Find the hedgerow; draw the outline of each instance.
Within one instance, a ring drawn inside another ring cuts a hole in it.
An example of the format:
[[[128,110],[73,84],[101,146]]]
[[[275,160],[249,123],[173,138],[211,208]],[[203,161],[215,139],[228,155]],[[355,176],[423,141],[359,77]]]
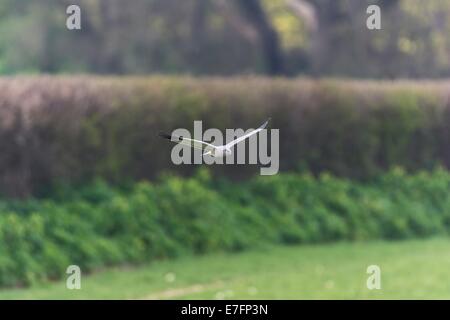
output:
[[[157,132],[182,128],[193,129],[193,120],[203,120],[203,129],[250,128],[260,125],[267,117],[272,117],[271,128],[280,129],[280,167],[282,171],[309,171],[315,174],[327,171],[339,176],[360,179],[368,179],[394,166],[401,166],[410,172],[442,165],[450,169],[450,87],[448,82],[366,81],[246,78],[205,78],[149,77],[142,78],[85,76],[81,77],[17,77],[0,79],[0,193],[15,196],[43,195],[50,187],[61,182],[75,184],[88,182],[98,177],[115,184],[143,179],[152,180],[163,171],[175,172],[182,175],[191,175],[196,166],[174,166],[170,159],[170,144],[157,138]],[[259,171],[257,166],[212,166],[213,175],[244,179]]]
[[[46,279],[57,279],[64,276],[66,268],[71,264],[79,265],[85,273],[106,266],[147,262],[190,254],[201,254],[220,251],[233,252],[270,244],[287,244],[320,243],[343,240],[360,241],[375,239],[401,239],[449,234],[450,230],[450,173],[442,169],[409,175],[399,168],[366,182],[356,182],[324,173],[317,177],[309,174],[284,173],[269,177],[261,176],[241,183],[212,178],[208,172],[203,170],[190,179],[167,175],[157,183],[141,182],[119,189],[100,181],[86,187],[62,189],[51,198],[22,201],[0,200],[0,286],[28,285]]]

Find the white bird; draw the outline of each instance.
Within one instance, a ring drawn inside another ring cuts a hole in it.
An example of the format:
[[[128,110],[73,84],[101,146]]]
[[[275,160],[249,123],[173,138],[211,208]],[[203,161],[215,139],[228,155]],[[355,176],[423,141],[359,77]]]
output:
[[[220,146],[216,146],[206,142],[198,140],[187,138],[181,136],[171,135],[161,132],[159,134],[160,137],[170,140],[177,143],[192,147],[192,148],[203,150],[207,151],[202,154],[205,155],[209,155],[216,158],[231,155],[231,148],[235,145],[243,141],[253,135],[256,134],[266,128],[270,119],[270,117],[265,123],[258,128],[232,141],[225,145]]]

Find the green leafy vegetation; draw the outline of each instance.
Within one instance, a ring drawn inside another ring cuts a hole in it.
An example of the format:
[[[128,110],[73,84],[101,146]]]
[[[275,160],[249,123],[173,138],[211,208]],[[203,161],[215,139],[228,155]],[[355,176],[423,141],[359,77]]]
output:
[[[450,288],[447,281],[450,258],[448,238],[423,240],[412,240],[395,242],[339,243],[330,244],[274,247],[270,246],[238,254],[216,253],[200,257],[185,257],[170,261],[158,261],[151,264],[134,268],[127,267],[111,268],[88,276],[83,274],[82,279],[81,290],[67,290],[64,280],[37,285],[31,288],[0,290],[0,299],[446,299],[450,298]],[[368,265],[377,264],[381,269],[381,290],[367,290],[366,281],[369,276],[366,272]]]
[[[125,264],[136,264],[190,254],[202,254],[210,252],[234,252],[270,244],[293,244],[320,243],[341,240],[402,239],[448,234],[450,230],[450,173],[444,170],[408,175],[398,168],[369,182],[360,183],[323,174],[316,178],[310,175],[286,174],[269,177],[258,177],[246,182],[236,183],[221,179],[212,179],[206,171],[201,171],[193,178],[166,177],[163,181],[154,184],[143,182],[122,189],[112,188],[101,182],[75,190],[63,189],[52,198],[21,201],[0,201],[0,284],[4,286],[27,285],[46,279],[56,279],[61,277],[69,264],[77,264],[86,272],[106,266]]]

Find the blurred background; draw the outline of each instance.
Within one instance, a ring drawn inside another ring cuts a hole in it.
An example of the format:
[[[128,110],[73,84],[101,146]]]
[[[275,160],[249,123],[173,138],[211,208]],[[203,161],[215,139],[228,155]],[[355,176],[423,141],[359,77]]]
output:
[[[178,1],[134,0],[126,7],[120,0],[102,1],[89,0],[67,1],[38,0],[38,2],[3,0],[0,5],[1,25],[0,70],[1,74],[34,73],[87,73],[124,75],[157,73],[170,74],[215,75],[224,76],[250,74],[295,76],[299,75],[356,77],[361,78],[414,78],[447,77],[449,73],[449,8],[445,1],[389,0],[370,1],[296,0],[194,0]],[[82,9],[82,31],[70,32],[64,27],[67,17],[66,8],[75,3]],[[382,31],[374,31],[366,29],[366,9],[371,4],[378,4],[382,10]]]
[[[135,0],[63,0],[0,0],[0,299],[31,298],[199,299],[450,298],[450,286],[444,280],[449,277],[450,187],[450,3],[438,0]],[[259,165],[175,165],[169,160],[172,146],[157,137],[157,132],[192,127],[195,120],[203,120],[203,128],[253,128],[271,116],[273,129],[280,129],[280,173],[274,176],[259,176]],[[83,291],[66,289],[67,266],[81,267]],[[67,7],[75,4],[81,8],[81,30],[67,30]],[[368,265],[381,266],[382,289],[371,289],[366,285]],[[367,29],[368,6],[375,4],[381,8],[381,30]]]

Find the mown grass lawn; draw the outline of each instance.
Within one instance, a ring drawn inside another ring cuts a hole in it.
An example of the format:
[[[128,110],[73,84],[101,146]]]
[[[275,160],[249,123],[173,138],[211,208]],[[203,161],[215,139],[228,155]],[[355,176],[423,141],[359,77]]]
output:
[[[41,285],[27,289],[9,289],[0,291],[0,299],[203,299],[408,299],[425,298],[450,299],[450,239],[441,238],[437,239],[396,242],[348,243],[284,247],[272,247],[236,254],[215,254],[199,257],[187,257],[172,261],[162,261],[136,268],[117,268],[82,276],[82,290],[68,290],[65,286],[65,280]],[[366,267],[373,264],[379,265],[382,273],[382,290],[368,290],[366,286],[367,276]]]

